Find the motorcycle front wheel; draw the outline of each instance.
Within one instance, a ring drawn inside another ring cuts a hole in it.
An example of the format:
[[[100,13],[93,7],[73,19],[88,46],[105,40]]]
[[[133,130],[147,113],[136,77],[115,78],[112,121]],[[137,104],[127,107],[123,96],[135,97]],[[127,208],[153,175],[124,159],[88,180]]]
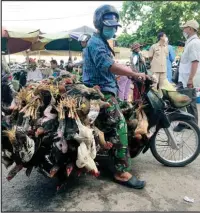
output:
[[[165,129],[161,129],[159,130],[151,144],[150,148],[153,155],[158,161],[166,166],[175,167],[182,167],[187,165],[194,161],[198,156],[200,152],[200,130],[196,123],[191,120],[186,120],[185,118],[181,118],[177,119],[171,118],[170,120],[171,124],[169,128]],[[182,131],[178,132],[174,131],[177,125],[181,126],[182,127]]]

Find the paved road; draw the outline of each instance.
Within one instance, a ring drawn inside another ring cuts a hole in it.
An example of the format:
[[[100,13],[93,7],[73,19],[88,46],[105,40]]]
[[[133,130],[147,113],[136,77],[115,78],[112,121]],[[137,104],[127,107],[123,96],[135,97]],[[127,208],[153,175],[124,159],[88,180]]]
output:
[[[141,179],[145,179],[147,181],[147,185],[145,189],[140,191],[125,188],[110,181],[109,175],[105,174],[98,179],[88,176],[84,176],[74,183],[70,183],[69,189],[61,193],[55,193],[56,181],[47,179],[35,171],[31,174],[30,179],[26,177],[23,171],[14,178],[11,182],[7,182],[5,177],[7,173],[3,165],[2,168],[2,211],[116,211],[160,211],[200,211],[200,157],[193,163],[183,168],[171,168],[165,167],[158,163],[153,157],[149,151],[146,155],[141,155],[137,158],[133,160],[133,166],[135,174],[140,176]],[[182,199],[186,196],[196,199],[194,203],[187,203]]]

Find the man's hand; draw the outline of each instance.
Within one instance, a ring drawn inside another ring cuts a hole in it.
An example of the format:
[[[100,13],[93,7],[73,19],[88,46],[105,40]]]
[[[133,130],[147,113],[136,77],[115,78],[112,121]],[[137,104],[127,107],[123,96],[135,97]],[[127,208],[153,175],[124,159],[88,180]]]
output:
[[[133,79],[134,78],[136,80],[145,81],[147,77],[148,76],[144,73],[134,73]]]
[[[187,87],[189,88],[193,88],[194,87],[193,84],[193,80],[189,79],[187,83]]]
[[[199,61],[195,60],[196,61],[192,61],[190,74],[189,79],[187,83],[187,87],[189,88],[193,88],[193,80],[197,72],[198,64],[199,66]]]

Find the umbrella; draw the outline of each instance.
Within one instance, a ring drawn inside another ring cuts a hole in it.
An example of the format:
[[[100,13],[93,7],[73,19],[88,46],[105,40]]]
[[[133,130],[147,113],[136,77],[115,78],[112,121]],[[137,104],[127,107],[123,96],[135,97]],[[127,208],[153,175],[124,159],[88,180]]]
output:
[[[96,33],[96,30],[90,27],[86,26],[84,26],[74,29],[70,30],[69,33],[74,33],[75,32],[81,34],[88,34],[92,35],[95,31]]]
[[[45,49],[48,50],[61,50],[68,51],[66,50],[73,51],[82,51],[82,48],[79,42],[78,43],[78,38],[79,34],[77,34],[62,32],[62,33],[51,35],[41,35],[46,37],[44,38],[49,38],[53,40],[51,41],[45,45]]]
[[[53,40],[48,38],[47,38],[43,38],[33,44],[32,45],[30,49],[32,51],[38,51],[45,50],[45,45],[49,43],[49,42]]]
[[[34,42],[37,41],[40,32],[39,30],[32,32],[24,32],[10,31],[5,28],[2,28],[2,35],[1,46],[2,44],[1,51],[5,54],[12,54],[23,51],[29,49]]]

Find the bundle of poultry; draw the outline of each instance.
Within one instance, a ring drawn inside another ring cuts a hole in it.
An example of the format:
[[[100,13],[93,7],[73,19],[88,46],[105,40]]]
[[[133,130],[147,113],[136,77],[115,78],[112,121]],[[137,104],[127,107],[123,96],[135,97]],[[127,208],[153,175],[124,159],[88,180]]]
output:
[[[16,96],[13,103],[13,109],[18,113],[16,119],[16,127],[5,132],[12,149],[7,150],[7,157],[12,156],[16,156],[11,161],[17,164],[12,168],[8,178],[10,181],[23,167],[27,168],[26,174],[30,175],[30,173],[33,167],[39,167],[41,171],[50,177],[58,176],[62,178],[65,173],[69,176],[73,167],[79,171],[83,169],[96,176],[100,175],[94,160],[96,157],[97,149],[96,145],[98,144],[103,148],[110,149],[113,145],[105,140],[104,133],[95,126],[95,121],[99,115],[101,108],[106,108],[111,105],[104,101],[104,96],[100,91],[99,87],[89,88],[80,83],[72,84],[73,79],[68,76],[58,79],[51,79],[38,83],[29,83],[26,87],[21,89]],[[2,151],[6,153],[7,145]],[[11,127],[15,124],[11,122]]]
[[[148,131],[148,122],[147,117],[143,109],[142,103],[141,106],[140,104],[136,112],[137,119],[138,121],[137,126],[134,132],[135,138],[140,139],[142,139],[142,135],[147,135]]]
[[[36,98],[32,98],[34,99],[24,107],[20,112],[21,112],[25,113],[24,117],[30,117],[34,120],[36,120],[38,117],[38,110],[41,105],[41,101],[39,97],[34,97]]]
[[[75,98],[71,97],[67,97],[65,98],[61,98],[57,106],[58,107],[55,107],[59,114],[59,119],[62,120],[65,118],[65,108],[68,109],[69,112],[68,117],[71,118],[75,118],[75,114],[74,114],[76,111],[77,100]]]
[[[13,106],[11,104],[11,108],[15,108],[15,107],[19,109],[21,108],[31,101],[33,97],[34,96],[33,91],[28,88],[22,88],[17,94],[14,100],[14,103],[17,105]]]

